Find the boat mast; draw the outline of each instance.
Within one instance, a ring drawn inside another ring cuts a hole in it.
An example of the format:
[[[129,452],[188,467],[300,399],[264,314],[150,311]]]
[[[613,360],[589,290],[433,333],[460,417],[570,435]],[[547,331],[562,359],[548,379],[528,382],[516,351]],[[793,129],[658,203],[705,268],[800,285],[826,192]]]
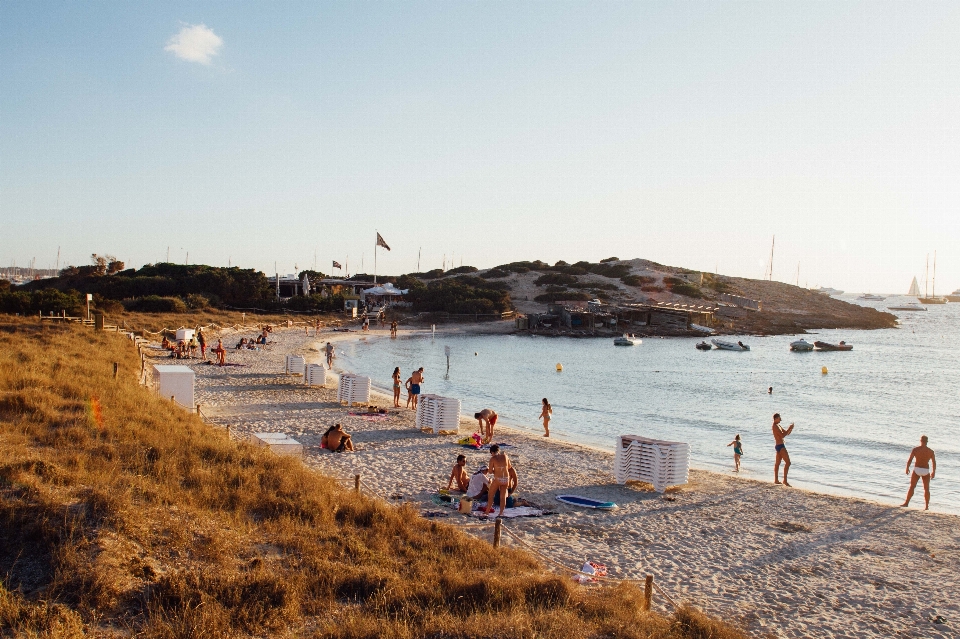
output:
[[[933,297],[936,297],[935,289],[936,271],[936,251],[935,249],[934,262],[933,278],[932,283],[932,291]]]
[[[772,241],[770,259],[770,264],[769,281],[772,281],[773,267],[774,252],[775,240],[775,236],[774,234]]]
[[[926,258],[925,275],[925,280],[924,297],[928,297],[929,289],[928,291],[929,285],[929,253]]]

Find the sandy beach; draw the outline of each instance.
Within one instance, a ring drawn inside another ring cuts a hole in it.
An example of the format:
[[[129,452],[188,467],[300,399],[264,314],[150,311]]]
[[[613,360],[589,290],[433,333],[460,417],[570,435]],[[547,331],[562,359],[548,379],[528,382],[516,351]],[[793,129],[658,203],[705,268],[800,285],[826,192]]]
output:
[[[613,453],[542,438],[532,433],[498,426],[495,441],[512,444],[507,452],[519,471],[520,496],[553,512],[548,516],[507,520],[507,528],[547,556],[574,569],[589,560],[606,564],[612,577],[641,579],[649,572],[672,597],[684,600],[739,625],[757,637],[955,637],[960,623],[960,523],[955,516],[887,506],[863,500],[819,494],[712,472],[691,470],[690,483],[662,497],[641,485],[620,486],[613,479]],[[441,512],[446,523],[461,525],[478,521],[432,503],[431,496],[446,481],[457,454],[466,453],[471,473],[490,455],[455,445],[457,437],[423,434],[414,427],[413,411],[391,409],[387,416],[372,419],[336,402],[336,375],[328,373],[327,388],[305,388],[300,378],[283,375],[285,354],[298,353],[319,364],[322,342],[362,339],[360,332],[305,334],[302,328],[273,331],[273,343],[264,351],[228,351],[227,361],[241,366],[219,367],[188,361],[197,374],[197,399],[206,417],[242,439],[256,432],[285,432],[305,445],[305,463],[321,472],[344,479],[359,473],[365,486],[394,502],[412,502],[426,513]],[[345,425],[359,451],[340,455],[319,449],[320,435],[335,421]],[[556,494],[571,493],[618,503],[615,512],[588,511],[558,503]],[[225,346],[256,333],[224,333]],[[459,436],[472,434],[477,422],[463,420]],[[392,408],[392,399],[378,395],[372,403]],[[407,374],[415,362],[397,362]],[[932,622],[939,614],[947,624]],[[430,374],[423,391],[430,393]],[[913,500],[922,507],[922,493]],[[476,532],[488,538],[488,528]]]

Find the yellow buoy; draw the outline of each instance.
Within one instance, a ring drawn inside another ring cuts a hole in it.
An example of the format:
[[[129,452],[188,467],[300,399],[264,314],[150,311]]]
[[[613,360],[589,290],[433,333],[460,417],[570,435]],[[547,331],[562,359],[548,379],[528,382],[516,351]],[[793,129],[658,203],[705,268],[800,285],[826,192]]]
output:
[[[828,374],[828,370],[826,366],[823,366],[821,370],[822,374],[824,375]]]
[[[558,363],[557,362],[556,367],[557,372],[561,372],[563,369],[562,364]]]

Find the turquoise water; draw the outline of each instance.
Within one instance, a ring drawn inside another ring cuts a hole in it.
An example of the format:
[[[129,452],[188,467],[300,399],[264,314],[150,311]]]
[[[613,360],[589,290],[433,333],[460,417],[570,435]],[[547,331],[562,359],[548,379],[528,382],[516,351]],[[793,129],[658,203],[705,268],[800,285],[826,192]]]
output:
[[[796,336],[738,337],[753,348],[750,352],[696,351],[694,338],[647,338],[635,347],[614,347],[611,339],[580,339],[515,336],[418,336],[398,339],[370,338],[344,342],[338,348],[338,366],[373,377],[375,385],[388,389],[393,366],[400,366],[405,380],[415,367],[425,366],[424,392],[460,398],[467,416],[485,407],[498,411],[502,423],[543,433],[538,421],[541,397],[548,397],[554,409],[550,436],[611,449],[618,434],[635,434],[690,443],[693,467],[724,471],[732,469],[732,448],[725,447],[738,432],[744,441],[743,475],[771,480],[774,451],[770,425],[773,412],[781,412],[784,422],[797,424],[787,443],[793,463],[790,476],[793,485],[823,492],[859,496],[887,503],[901,503],[907,488],[906,459],[922,433],[928,435],[939,465],[932,487],[932,510],[960,513],[960,334],[960,304],[947,304],[922,313],[902,314],[901,328],[877,331],[824,330],[806,339],[853,343],[852,353],[791,353],[787,347]],[[451,347],[449,374],[443,347]],[[868,304],[882,309],[898,300]],[[913,505],[922,504],[922,492],[915,497]]]

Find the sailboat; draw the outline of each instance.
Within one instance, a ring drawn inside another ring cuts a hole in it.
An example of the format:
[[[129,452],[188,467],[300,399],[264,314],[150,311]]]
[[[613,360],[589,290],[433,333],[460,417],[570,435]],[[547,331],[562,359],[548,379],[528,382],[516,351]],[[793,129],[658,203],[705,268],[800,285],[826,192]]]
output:
[[[917,302],[909,302],[896,306],[887,307],[890,309],[888,310],[903,311],[926,311],[927,309],[922,306]],[[907,294],[909,296],[920,298],[920,293],[917,278],[914,277]]]
[[[925,274],[925,288],[923,297],[919,297],[919,301],[924,304],[944,304],[948,301],[944,298],[940,298],[936,297],[935,289],[936,267],[936,251],[935,253],[934,262],[933,285],[933,295],[928,297],[927,294],[926,285],[927,278]],[[929,254],[927,260],[927,271],[929,271]]]

